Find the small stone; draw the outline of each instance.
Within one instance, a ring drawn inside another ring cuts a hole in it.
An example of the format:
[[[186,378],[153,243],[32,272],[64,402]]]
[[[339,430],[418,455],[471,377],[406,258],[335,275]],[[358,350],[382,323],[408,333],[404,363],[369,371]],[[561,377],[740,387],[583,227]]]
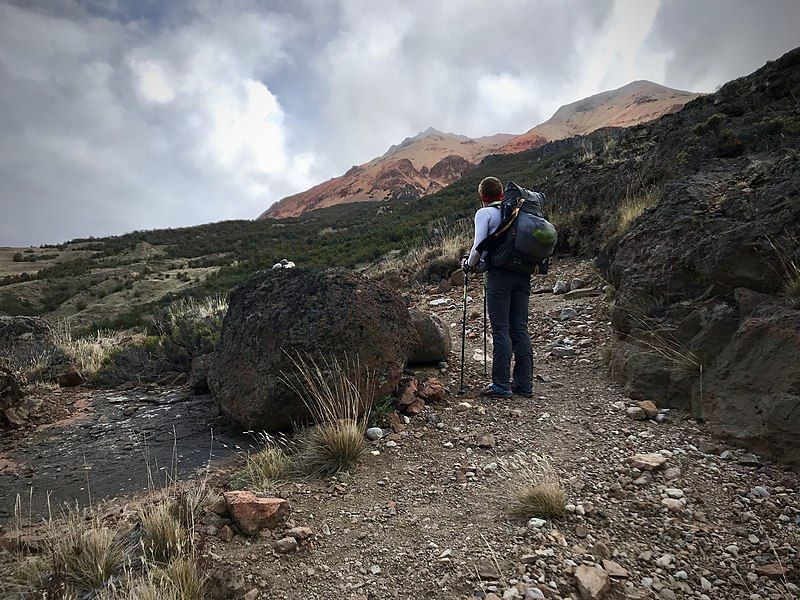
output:
[[[528,528],[536,529],[540,529],[546,525],[547,521],[543,519],[534,517],[530,519],[527,523]]]
[[[285,537],[292,537],[299,541],[303,541],[312,538],[314,535],[313,531],[308,527],[304,527],[298,526],[299,527],[294,527],[285,532]]]
[[[684,493],[683,490],[676,488],[668,488],[664,490],[664,491],[669,498],[679,499],[684,497]]]
[[[770,494],[766,487],[760,486],[756,486],[751,489],[751,494],[755,496],[762,497],[768,497]]]
[[[218,536],[222,541],[226,542],[230,542],[233,538],[235,534],[232,528],[228,525],[224,525],[224,526],[220,528],[218,532]]]
[[[665,554],[656,560],[656,565],[663,568],[671,565],[674,561],[674,556],[670,554]]]
[[[748,541],[753,544],[757,544],[761,541],[760,540],[756,535],[752,534],[751,533],[748,537]]]
[[[456,405],[455,410],[460,413],[463,412],[469,411],[472,407],[471,403],[465,402],[461,402]]]
[[[254,600],[258,599],[261,593],[259,589],[258,588],[254,588],[249,591],[243,596],[243,600]]]
[[[559,358],[563,358],[575,355],[576,349],[572,347],[568,346],[556,346],[551,349],[551,354]]]
[[[381,573],[382,572],[381,568],[377,565],[372,565],[370,568],[370,573],[373,575],[377,575]]]
[[[481,579],[486,580],[497,581],[501,579],[501,575],[493,561],[484,559],[477,562],[475,566],[475,570]]]
[[[575,579],[580,595],[583,600],[599,600],[604,597],[611,587],[611,582],[608,573],[596,566],[580,565],[575,569]]]
[[[571,280],[570,285],[570,290],[576,290],[587,287],[587,283],[583,278],[576,277]]]
[[[637,454],[628,459],[630,467],[648,471],[660,469],[668,459],[660,453],[651,453],[647,454]]]
[[[273,545],[273,549],[277,552],[283,554],[294,552],[298,549],[298,544],[297,540],[293,537],[288,537],[288,536],[276,541]]]
[[[659,598],[662,600],[678,600],[676,595],[671,589],[664,587],[659,593]]]
[[[602,562],[603,567],[608,574],[612,577],[627,578],[629,575],[628,571],[618,563],[616,561],[608,559],[604,559]]]
[[[734,556],[738,556],[739,552],[739,547],[735,544],[731,544],[725,548],[725,551],[730,554]]]
[[[771,579],[781,579],[787,576],[791,571],[791,567],[787,565],[783,565],[779,563],[772,563],[765,565],[756,567],[755,570],[759,575],[765,576]]]
[[[577,312],[574,308],[568,307],[564,307],[561,311],[559,316],[559,320],[566,321],[571,319],[577,316]]]
[[[560,280],[557,280],[553,288],[553,293],[558,295],[563,294],[569,291],[568,287],[566,283]]]
[[[386,442],[386,447],[389,448],[393,448],[398,446],[397,442],[394,441],[394,440],[390,440]]]
[[[645,411],[641,408],[637,406],[638,407],[631,407],[627,408],[626,413],[628,418],[635,420],[641,420],[639,421],[647,420],[647,415]]]
[[[372,441],[378,440],[382,438],[384,434],[382,428],[378,427],[371,427],[366,430],[365,434],[368,439]]]
[[[479,437],[477,441],[477,445],[481,448],[486,449],[490,449],[495,447],[495,439],[493,434],[489,433],[488,434],[484,434]]]
[[[262,528],[273,529],[282,525],[289,512],[289,504],[285,499],[277,498],[259,498],[253,492],[237,490],[224,492],[223,496],[226,502],[228,511],[241,532],[251,536],[256,535]]]
[[[700,581],[702,590],[709,591],[712,589],[712,585],[710,581],[704,577],[701,576]]]
[[[638,407],[644,411],[648,419],[655,419],[659,413],[659,409],[652,401],[646,400],[639,403]]]
[[[664,477],[667,481],[671,481],[680,478],[681,474],[681,469],[678,467],[668,467],[664,472]]]
[[[661,504],[669,510],[673,512],[681,512],[685,508],[685,504],[680,500],[672,498],[665,498],[661,500]]]

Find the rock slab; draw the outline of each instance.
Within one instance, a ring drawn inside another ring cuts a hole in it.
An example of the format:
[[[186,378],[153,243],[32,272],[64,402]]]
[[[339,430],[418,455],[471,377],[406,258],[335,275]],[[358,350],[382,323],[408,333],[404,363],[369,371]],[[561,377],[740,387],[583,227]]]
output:
[[[256,535],[263,529],[274,529],[282,526],[289,513],[289,504],[285,499],[277,498],[259,498],[254,493],[247,491],[229,491],[223,493],[228,512],[241,532],[250,536]]]

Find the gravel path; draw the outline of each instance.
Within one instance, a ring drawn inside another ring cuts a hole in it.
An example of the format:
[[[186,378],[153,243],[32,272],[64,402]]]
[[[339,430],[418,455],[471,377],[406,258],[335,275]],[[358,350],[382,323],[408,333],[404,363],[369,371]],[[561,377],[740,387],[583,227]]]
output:
[[[462,397],[450,395],[445,404],[428,406],[423,414],[412,419],[403,432],[375,441],[373,453],[352,473],[317,481],[287,484],[280,493],[292,503],[292,524],[312,528],[317,538],[297,553],[279,556],[272,552],[273,534],[251,540],[237,536],[229,542],[209,537],[204,552],[211,573],[228,585],[229,593],[250,598],[579,598],[574,573],[580,564],[603,564],[614,577],[607,598],[780,599],[798,597],[800,540],[799,476],[776,464],[715,440],[686,415],[662,411],[657,420],[633,420],[626,415],[632,403],[607,377],[599,351],[610,335],[600,297],[567,300],[549,293],[531,297],[531,332],[536,352],[537,385],[533,399],[484,400],[475,397],[483,382],[483,364],[472,356],[482,346],[479,285],[471,283],[470,331],[467,348],[469,393]],[[567,487],[571,513],[561,520],[531,524],[510,519],[506,512],[516,481],[512,465],[518,456],[536,452],[549,456]],[[460,336],[460,289],[441,294],[429,289],[415,291],[413,303],[430,308],[430,299],[448,298],[433,309],[452,326],[454,340]],[[542,285],[589,272],[586,265],[565,262]],[[434,373],[452,390],[458,390],[457,341],[450,367]],[[629,460],[636,454],[655,454],[664,464],[652,471],[632,467]],[[553,345],[575,351],[563,359],[551,354]],[[480,448],[478,438],[491,433],[495,447]],[[559,320],[564,307],[575,308],[575,317]]]

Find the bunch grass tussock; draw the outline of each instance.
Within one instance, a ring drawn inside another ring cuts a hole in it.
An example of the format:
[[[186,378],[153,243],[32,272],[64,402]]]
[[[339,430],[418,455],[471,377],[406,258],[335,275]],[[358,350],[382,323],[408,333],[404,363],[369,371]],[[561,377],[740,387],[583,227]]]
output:
[[[619,233],[625,232],[636,219],[646,210],[655,206],[660,200],[662,196],[662,191],[654,187],[636,196],[629,195],[621,202],[618,209],[617,223]]]
[[[192,539],[189,529],[176,518],[173,506],[170,502],[162,500],[153,504],[143,506],[139,510],[139,517],[141,525],[141,544],[144,556],[151,561],[158,563],[167,563],[172,560],[191,553],[192,545]]]
[[[298,451],[294,458],[296,464],[309,474],[332,474],[352,467],[368,449],[364,436],[367,423],[367,418],[376,396],[376,382],[372,373],[362,368],[357,360],[346,360],[343,364],[336,360],[315,360],[311,357],[299,355],[293,358],[296,372],[292,375],[283,374],[283,380],[300,396],[315,423],[300,436]]]
[[[547,457],[537,454],[521,456],[512,461],[512,468],[514,483],[509,509],[510,516],[521,519],[540,518],[548,519],[559,518],[565,514],[566,498],[566,493],[559,475]]]
[[[254,452],[248,453],[244,456],[245,464],[235,472],[230,481],[231,487],[238,489],[243,489],[259,493],[274,494],[278,485],[290,479],[296,469],[287,451],[288,443],[284,438],[262,433],[256,436],[260,449]]]
[[[64,518],[60,520],[50,520],[47,525],[48,552],[52,557],[54,572],[76,588],[91,590],[104,587],[110,579],[121,571],[125,561],[126,549],[123,539],[119,532],[103,523],[96,514],[89,514],[77,509],[73,509],[64,514]]]
[[[54,344],[70,358],[81,373],[88,378],[96,376],[110,355],[126,343],[126,337],[123,333],[105,330],[98,330],[94,335],[76,338],[68,321],[62,319],[53,329]]]
[[[781,282],[781,294],[788,301],[789,305],[796,309],[800,309],[800,241],[794,235],[790,235],[781,243],[777,243],[771,240],[769,242],[778,260],[780,267],[777,271]]]

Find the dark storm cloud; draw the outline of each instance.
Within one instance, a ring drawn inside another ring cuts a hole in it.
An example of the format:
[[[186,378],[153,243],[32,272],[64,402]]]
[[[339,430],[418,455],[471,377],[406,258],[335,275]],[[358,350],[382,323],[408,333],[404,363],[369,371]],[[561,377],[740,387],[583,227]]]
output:
[[[646,42],[651,47],[668,55],[665,77],[671,86],[702,91],[711,91],[720,84],[756,70],[767,61],[775,59],[800,44],[800,3],[796,0],[702,0],[670,0],[662,3],[649,38]]]
[[[153,0],[0,0],[0,245],[59,241],[75,237],[255,216],[273,202],[384,152],[391,145],[430,126],[469,135],[524,131],[548,117],[560,104],[643,77],[686,89],[707,90],[789,49],[800,2],[743,4],[739,2],[659,2],[655,0],[545,0],[534,3],[517,0],[302,1],[212,0],[161,2]]]

